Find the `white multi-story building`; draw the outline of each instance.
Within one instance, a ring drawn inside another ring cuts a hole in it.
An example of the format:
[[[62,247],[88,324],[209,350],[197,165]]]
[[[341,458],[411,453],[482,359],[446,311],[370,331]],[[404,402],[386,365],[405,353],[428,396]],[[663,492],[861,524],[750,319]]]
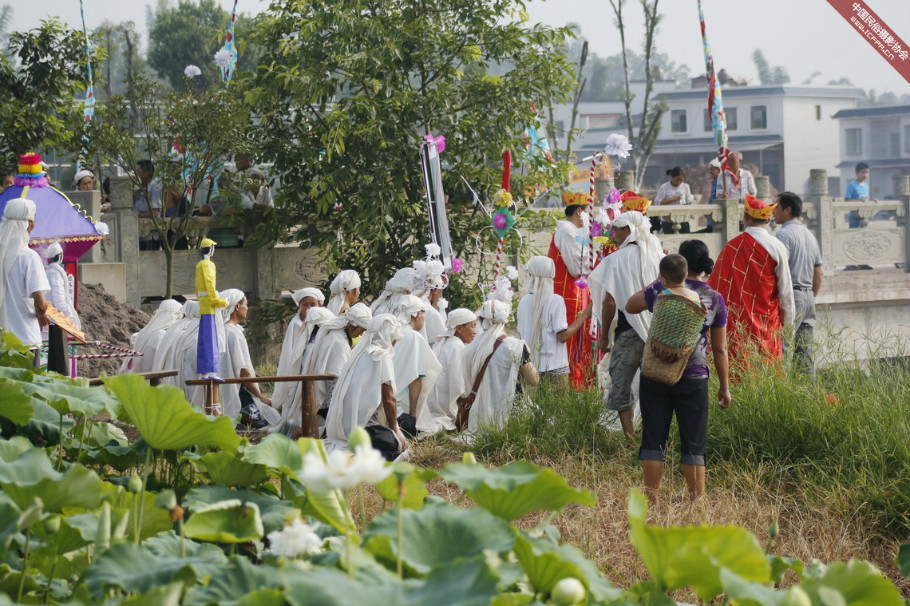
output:
[[[838,123],[833,117],[843,110],[852,110],[862,95],[858,89],[839,86],[806,86],[774,85],[770,86],[728,86],[722,90],[724,108],[727,118],[729,149],[743,153],[744,163],[758,165],[762,174],[769,177],[772,187],[802,194],[808,192],[810,169],[818,168],[827,169],[832,176],[839,174],[837,168],[841,160]],[[664,181],[666,170],[675,166],[692,167],[707,164],[716,154],[717,150],[707,109],[707,88],[662,92],[655,97],[667,105],[657,143],[645,174],[644,184],[650,188]]]
[[[895,192],[895,182],[898,176],[910,174],[910,105],[891,106],[875,106],[841,110],[832,117],[839,122],[839,146],[841,162],[837,165],[839,177],[838,189],[829,193],[836,196],[842,196],[848,183],[855,178],[855,165],[862,161],[870,166],[870,197],[884,199],[893,196]]]

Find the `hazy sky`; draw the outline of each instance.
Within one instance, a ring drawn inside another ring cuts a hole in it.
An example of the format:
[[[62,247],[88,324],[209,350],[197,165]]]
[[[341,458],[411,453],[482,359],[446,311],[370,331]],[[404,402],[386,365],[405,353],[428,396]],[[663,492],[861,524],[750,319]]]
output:
[[[793,84],[800,84],[815,72],[822,72],[813,82],[819,84],[843,77],[864,88],[903,94],[910,92],[910,85],[824,0],[703,0],[709,41],[718,67],[735,76],[751,76],[757,84],[757,75],[750,55],[759,47],[771,66],[784,65],[788,70]],[[590,51],[602,56],[619,53],[620,47],[608,0],[533,0],[527,6],[532,21],[561,26],[569,22],[581,23],[581,32],[589,41]],[[688,65],[693,74],[703,73],[704,63],[698,21],[696,0],[661,0],[659,6],[664,18],[657,40],[657,51],[669,54],[675,62]],[[79,27],[79,0],[42,0],[29,5],[14,4],[12,29],[29,29],[41,18],[56,15],[71,26]],[[90,28],[104,20],[119,21],[134,20],[141,31],[145,33],[145,6],[153,3],[141,0],[84,0],[87,23]],[[906,41],[910,42],[910,0],[865,0],[867,4]],[[639,3],[635,0],[626,0],[629,27],[626,36],[629,47],[640,51],[643,28]],[[264,0],[238,0],[238,11],[251,13],[263,10],[270,4]],[[234,0],[216,0],[229,11]]]

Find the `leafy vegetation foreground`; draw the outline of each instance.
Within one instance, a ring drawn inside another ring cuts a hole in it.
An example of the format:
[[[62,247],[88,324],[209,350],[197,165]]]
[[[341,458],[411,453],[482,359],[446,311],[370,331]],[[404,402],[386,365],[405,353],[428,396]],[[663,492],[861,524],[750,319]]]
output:
[[[597,500],[591,491],[571,487],[555,472],[521,460],[493,470],[478,464],[470,454],[437,470],[380,462],[368,444],[358,443],[354,453],[325,453],[320,441],[271,435],[255,446],[235,435],[229,419],[207,417],[195,411],[174,387],[149,388],[140,377],[128,375],[108,379],[104,388],[90,388],[78,381],[33,373],[29,359],[7,343],[0,359],[0,414],[4,435],[0,447],[0,603],[205,605],[480,604],[674,604],[666,593],[684,588],[706,602],[722,594],[730,604],[903,604],[898,588],[873,565],[862,561],[824,564],[768,555],[753,535],[738,526],[663,527],[648,525],[644,496],[633,489],[626,504],[631,540],[651,578],[624,588],[612,584],[578,548],[562,541],[553,521],[566,508],[590,508]],[[459,503],[428,495],[427,482],[450,486]],[[131,443],[117,425],[100,420],[105,416],[134,426],[142,438]],[[365,485],[384,502],[381,512],[367,516]],[[786,575],[799,583],[782,590],[774,588]]]

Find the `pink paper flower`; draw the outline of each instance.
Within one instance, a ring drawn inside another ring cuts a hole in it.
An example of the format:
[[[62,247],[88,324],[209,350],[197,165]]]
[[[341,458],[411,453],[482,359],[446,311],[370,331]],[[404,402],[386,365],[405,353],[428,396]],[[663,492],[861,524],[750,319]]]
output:
[[[585,275],[581,275],[574,283],[576,287],[583,290],[588,288],[587,279]]]
[[[462,267],[462,261],[458,258],[453,256],[452,261],[452,273],[458,273],[461,271]]]
[[[594,222],[590,228],[590,233],[591,237],[598,237],[602,235],[602,227],[600,223]]]
[[[507,228],[508,222],[507,218],[503,213],[498,213],[493,216],[492,222],[494,227],[499,230],[503,230]]]

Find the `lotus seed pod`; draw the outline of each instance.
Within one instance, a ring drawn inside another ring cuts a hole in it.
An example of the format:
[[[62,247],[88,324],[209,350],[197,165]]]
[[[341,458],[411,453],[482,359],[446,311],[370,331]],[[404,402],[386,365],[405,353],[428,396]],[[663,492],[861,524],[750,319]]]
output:
[[[784,594],[783,598],[780,603],[780,606],[812,606],[812,602],[805,590],[798,586],[792,586]]]
[[[560,580],[554,587],[551,593],[552,602],[558,606],[572,606],[581,602],[585,599],[586,593],[584,585],[577,578],[568,577]]]
[[[44,527],[45,531],[49,534],[54,534],[58,532],[60,528],[61,522],[61,517],[57,515],[52,515],[44,520]]]
[[[769,535],[771,539],[776,538],[779,534],[779,525],[778,520],[775,519],[769,529]]]
[[[472,452],[464,452],[462,460],[463,464],[470,465],[476,465],[477,463],[475,456]]]
[[[127,490],[132,493],[138,493],[142,488],[142,480],[139,476],[133,475],[128,481],[127,486]]]

